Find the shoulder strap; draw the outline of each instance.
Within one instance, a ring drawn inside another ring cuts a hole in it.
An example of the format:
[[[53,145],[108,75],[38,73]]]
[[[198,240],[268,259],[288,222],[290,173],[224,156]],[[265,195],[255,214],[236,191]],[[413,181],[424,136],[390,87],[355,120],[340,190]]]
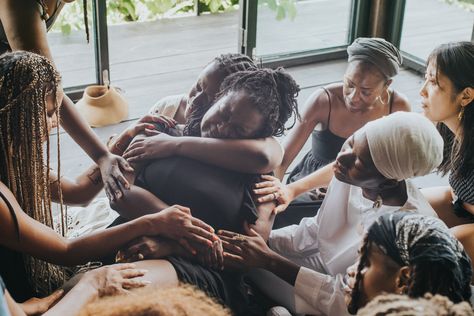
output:
[[[18,238],[20,237],[20,233],[18,220],[13,207],[2,191],[0,189],[0,198],[6,203],[10,213],[13,219],[16,229]]]
[[[390,101],[389,108],[389,114],[391,114],[393,109],[393,105],[395,97],[395,90],[392,90]]]
[[[329,108],[328,118],[327,120],[326,129],[329,130],[329,126],[331,114],[332,104],[330,95],[328,91],[325,87],[322,87],[322,88],[326,94],[328,98]]]

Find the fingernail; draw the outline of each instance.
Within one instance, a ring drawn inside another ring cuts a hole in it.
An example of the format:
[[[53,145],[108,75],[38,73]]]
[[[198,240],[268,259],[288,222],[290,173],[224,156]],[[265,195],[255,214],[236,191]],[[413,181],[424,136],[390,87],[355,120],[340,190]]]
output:
[[[218,236],[214,235],[213,234],[213,239],[214,241],[218,241],[219,240]]]

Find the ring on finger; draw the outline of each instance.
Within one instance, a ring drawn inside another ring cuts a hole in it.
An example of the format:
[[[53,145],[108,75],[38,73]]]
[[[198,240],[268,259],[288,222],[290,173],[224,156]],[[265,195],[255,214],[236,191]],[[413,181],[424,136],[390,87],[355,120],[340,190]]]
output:
[[[245,237],[243,235],[239,234],[238,234],[234,236],[233,237],[232,239],[236,240],[241,241],[245,240]]]
[[[276,192],[274,192],[273,195],[273,199],[276,200],[278,199],[278,196]]]

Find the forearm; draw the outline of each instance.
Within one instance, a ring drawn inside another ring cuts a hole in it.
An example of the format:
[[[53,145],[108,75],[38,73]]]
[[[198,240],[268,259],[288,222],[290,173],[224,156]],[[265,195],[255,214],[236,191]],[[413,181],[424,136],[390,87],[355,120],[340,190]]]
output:
[[[305,177],[299,180],[289,184],[288,187],[292,192],[294,198],[317,187],[328,186],[333,176],[333,171],[332,169],[333,163],[332,163],[320,169],[319,169]]]
[[[83,173],[76,178],[75,181],[64,183],[62,185],[62,193],[63,203],[70,206],[87,206],[97,195],[103,188],[103,184],[100,170],[97,165],[92,166]],[[58,199],[53,196],[53,200],[60,200]]]
[[[112,201],[110,204],[112,208],[116,211],[123,217],[129,219],[133,219],[144,215],[158,212],[169,206],[161,200],[150,192],[136,185],[132,185],[130,190],[125,191],[123,196],[121,199]]]
[[[115,253],[128,242],[138,237],[146,235],[152,235],[160,230],[159,227],[154,227],[150,220],[146,217],[142,217],[138,219],[130,221],[124,224],[108,228],[104,230],[81,237],[68,240],[65,253],[58,257],[59,261],[54,263],[65,265],[72,265],[83,264],[89,261],[96,260]]]
[[[45,313],[42,315],[47,316],[77,315],[85,305],[94,299],[98,297],[98,292],[96,288],[86,282],[80,282],[75,286],[55,305]]]
[[[266,173],[270,172],[281,163],[283,152],[282,148],[274,138],[269,138],[253,140],[238,140],[189,137],[178,137],[176,145],[176,155],[190,158],[211,164],[238,172],[251,173]]]
[[[88,125],[86,121],[82,117],[75,108],[74,104],[70,98],[65,95],[60,109],[61,125],[64,129],[74,140],[88,155],[96,163],[108,153],[108,149],[100,140]]]
[[[294,286],[298,274],[300,269],[300,266],[281,256],[274,252],[272,252],[271,256],[268,258],[266,266],[264,268],[269,271],[276,275],[288,283],[292,286]]]

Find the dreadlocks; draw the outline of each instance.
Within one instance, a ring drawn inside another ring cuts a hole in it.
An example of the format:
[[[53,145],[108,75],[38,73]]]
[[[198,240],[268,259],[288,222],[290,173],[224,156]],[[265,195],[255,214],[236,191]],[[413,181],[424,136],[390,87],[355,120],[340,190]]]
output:
[[[241,71],[257,70],[257,67],[252,60],[252,59],[245,55],[241,54],[222,54],[213,59],[208,65],[215,63],[218,70],[222,75],[223,80],[228,76],[236,72]],[[190,116],[187,120],[183,133],[187,136],[201,136],[200,125],[201,121],[204,115],[213,103],[214,100],[209,100],[208,105],[196,107],[191,113]]]
[[[53,94],[56,104],[56,112],[59,116],[59,102],[57,93],[60,83],[60,78],[52,63],[47,58],[28,52],[19,51],[0,55],[0,181],[6,184],[16,198],[23,210],[32,218],[54,229],[51,205],[51,195],[49,181],[49,144],[46,107],[46,99],[49,94]],[[37,292],[42,293],[49,292],[55,282],[62,278],[61,270],[40,260],[25,256],[26,266]],[[43,144],[46,139],[46,161]],[[58,156],[59,154],[59,130],[58,132]],[[17,231],[20,239],[21,232]]]
[[[281,136],[285,130],[285,124],[290,117],[294,114],[295,119],[293,123],[289,128],[293,127],[299,115],[297,108],[297,99],[299,87],[293,78],[281,68],[275,70],[267,69],[244,71],[238,72],[227,77],[222,84],[219,98],[232,91],[244,89],[252,102],[266,120],[265,120],[258,137]]]
[[[410,267],[409,281],[405,294],[413,298],[423,297],[426,293],[439,294],[447,297],[455,303],[469,300],[471,295],[470,282],[472,274],[471,262],[460,243],[450,233],[447,227],[439,219],[407,212],[399,212],[392,214],[387,214],[380,216],[369,229],[361,250],[361,256],[357,271],[355,283],[351,301],[348,307],[350,313],[356,313],[361,303],[363,269],[368,266],[368,258],[371,245],[377,245],[382,252],[400,267],[406,266]]]

